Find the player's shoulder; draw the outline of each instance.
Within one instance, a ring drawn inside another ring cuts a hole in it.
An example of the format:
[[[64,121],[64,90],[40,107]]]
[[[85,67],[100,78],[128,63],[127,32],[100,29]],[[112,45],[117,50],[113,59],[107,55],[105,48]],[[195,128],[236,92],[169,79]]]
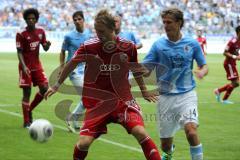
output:
[[[128,46],[132,46],[130,48],[134,46],[136,45],[131,41],[127,39],[120,37],[118,37],[119,41],[119,43],[122,45],[120,46],[126,48],[124,47],[125,45],[127,49],[128,48],[130,47]]]
[[[133,42],[129,40],[118,36],[119,42],[125,44],[135,44]]]
[[[198,40],[188,35],[183,35],[182,38],[183,43],[188,43],[199,44]]]
[[[87,39],[84,43],[84,46],[88,47],[86,46],[92,46],[96,45],[100,43],[100,40],[97,38],[92,38],[88,40]]]
[[[238,41],[237,37],[233,37],[228,41],[231,43],[236,43]]]
[[[45,32],[44,28],[40,26],[37,26],[35,29],[39,32]]]
[[[70,38],[75,36],[75,31],[71,31],[67,32],[64,36],[66,38]]]
[[[27,32],[27,30],[24,26],[24,28],[19,28],[16,32],[17,35],[21,35],[26,32]]]

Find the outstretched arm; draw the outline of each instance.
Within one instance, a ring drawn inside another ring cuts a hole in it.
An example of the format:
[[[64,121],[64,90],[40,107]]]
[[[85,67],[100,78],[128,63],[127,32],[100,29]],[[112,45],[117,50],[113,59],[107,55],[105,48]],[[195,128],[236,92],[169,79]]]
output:
[[[60,75],[56,83],[54,84],[56,85],[51,86],[45,94],[44,97],[46,99],[55,93],[56,93],[61,84],[62,84],[69,74],[71,72],[75,69],[78,64],[79,63],[75,60],[72,60],[68,62],[63,69],[63,70]]]

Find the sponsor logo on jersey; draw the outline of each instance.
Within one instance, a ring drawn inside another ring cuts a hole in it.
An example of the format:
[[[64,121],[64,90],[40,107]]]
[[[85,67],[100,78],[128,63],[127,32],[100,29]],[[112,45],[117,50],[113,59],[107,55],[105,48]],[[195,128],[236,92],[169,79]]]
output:
[[[39,41],[34,42],[30,43],[30,50],[32,50],[32,51],[36,49],[39,45]]]
[[[120,65],[116,64],[103,64],[101,65],[100,66],[100,71],[116,71],[120,69]]]
[[[185,46],[184,47],[184,52],[187,53],[191,50],[191,47],[187,45]]]

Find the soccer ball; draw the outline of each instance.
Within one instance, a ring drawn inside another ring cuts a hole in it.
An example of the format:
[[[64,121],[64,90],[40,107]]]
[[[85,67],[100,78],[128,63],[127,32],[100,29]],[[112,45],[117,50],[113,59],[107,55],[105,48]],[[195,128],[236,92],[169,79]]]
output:
[[[29,128],[29,132],[31,139],[32,139],[38,142],[45,142],[49,140],[49,139],[53,134],[53,127],[51,123],[47,120],[43,119],[38,119],[36,120],[31,124]]]

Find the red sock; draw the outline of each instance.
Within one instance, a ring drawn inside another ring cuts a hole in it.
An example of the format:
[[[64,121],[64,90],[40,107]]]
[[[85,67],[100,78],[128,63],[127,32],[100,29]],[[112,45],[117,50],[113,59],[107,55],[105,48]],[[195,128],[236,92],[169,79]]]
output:
[[[219,93],[226,91],[229,85],[230,85],[232,84],[227,84],[222,87],[218,89]]]
[[[83,151],[79,150],[77,146],[76,145],[74,149],[73,160],[84,160],[88,153],[88,151]]]
[[[30,105],[30,111],[31,111],[43,100],[43,96],[38,92],[38,94],[37,92],[33,100]]]
[[[161,160],[161,159],[160,155],[156,146],[150,137],[147,137],[141,141],[140,144],[144,153],[145,156],[147,160]]]
[[[223,100],[227,100],[231,94],[234,88],[231,84],[229,84],[226,91],[225,96],[224,94]]]
[[[29,117],[29,106],[30,108],[29,102],[22,101],[22,108],[23,114],[24,124],[25,124],[30,122]]]

